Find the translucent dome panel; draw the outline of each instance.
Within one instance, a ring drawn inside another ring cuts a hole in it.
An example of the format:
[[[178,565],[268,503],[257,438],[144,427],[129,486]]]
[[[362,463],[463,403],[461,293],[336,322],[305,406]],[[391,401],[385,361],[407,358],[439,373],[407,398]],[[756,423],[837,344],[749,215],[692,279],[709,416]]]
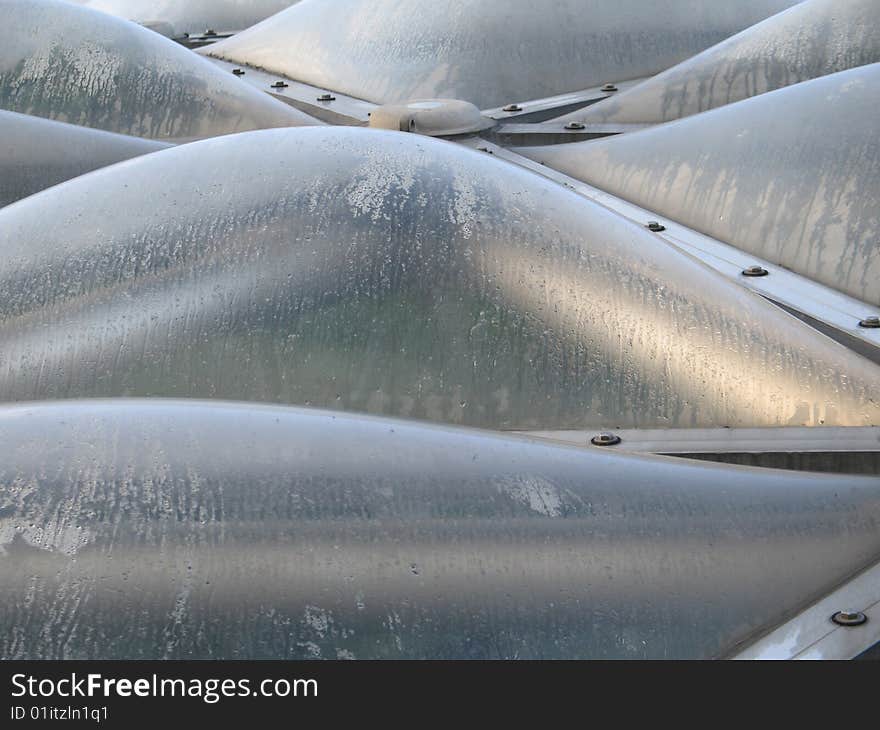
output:
[[[196,396],[306,404],[491,427],[546,429],[600,425],[689,426],[880,423],[880,369],[670,247],[647,230],[533,173],[452,143],[397,132],[344,128],[318,127],[257,132],[218,138],[155,153],[63,184],[0,211],[0,400],[16,400],[105,395]]]
[[[0,408],[0,655],[3,659],[498,658],[706,658],[724,655],[762,629],[771,627],[880,557],[880,479],[761,470],[564,447],[519,438],[326,412],[216,403],[123,401],[42,404]]]
[[[880,146],[877,135],[876,111],[880,104],[880,64],[873,64],[796,85],[652,129],[598,141],[520,150],[523,154],[679,222],[870,303],[880,305],[880,208]]]
[[[817,77],[880,61],[880,4],[875,0],[808,0],[758,24],[686,61],[607,100],[561,118],[595,122],[656,123],[674,120]]]
[[[176,37],[189,33],[201,33],[208,29],[220,31],[236,31],[244,29],[294,4],[298,0],[184,0],[88,0],[73,0],[79,4],[154,28],[160,29],[169,36]]]
[[[66,180],[119,161],[167,148],[163,143],[124,136],[0,110],[0,207]]]
[[[55,0],[0,0],[0,11],[11,30],[0,47],[0,108],[133,136],[179,141],[260,128],[318,123],[306,115],[254,89],[177,44],[135,24],[90,9]]]
[[[273,71],[294,79],[382,104],[421,98],[456,98],[486,108],[593,87],[608,82],[652,75],[791,5],[795,0],[740,0],[735,3],[713,0],[559,0],[550,3],[516,0],[501,3],[472,0],[311,0],[294,6],[236,36],[204,50],[212,56]]]

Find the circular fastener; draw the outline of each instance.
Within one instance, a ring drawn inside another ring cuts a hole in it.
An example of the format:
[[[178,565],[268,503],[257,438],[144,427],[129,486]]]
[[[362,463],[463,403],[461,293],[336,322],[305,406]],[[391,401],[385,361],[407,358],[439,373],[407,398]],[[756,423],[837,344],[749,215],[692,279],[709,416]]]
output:
[[[324,102],[335,101],[336,97],[329,93],[324,93],[317,97],[317,100]]]
[[[507,112],[517,112],[522,111],[522,107],[517,104],[510,104],[502,108],[502,111]]]
[[[769,272],[761,266],[757,265],[753,265],[748,267],[741,272],[743,276],[752,277],[760,277],[767,276]]]
[[[832,615],[831,620],[838,625],[848,627],[855,627],[865,624],[868,620],[866,615],[859,611],[843,610],[845,611],[839,611]]]
[[[585,129],[585,124],[577,121],[573,121],[566,124],[564,128],[567,130],[581,130]]]
[[[235,68],[237,69],[233,69],[232,73],[237,76],[240,76],[245,75],[245,71],[239,68]]]
[[[863,319],[859,322],[859,326],[865,328],[870,328],[875,329],[880,328],[880,316],[873,315],[867,317]]]
[[[656,221],[651,221],[646,224],[647,228],[653,232],[661,232],[666,230],[665,226],[660,223]]]
[[[591,439],[591,444],[598,446],[610,446],[618,444],[621,442],[621,438],[615,434],[609,433],[602,433],[595,436]]]
[[[618,91],[618,87],[614,84],[608,83],[601,87],[602,92],[613,92]]]
[[[279,80],[272,84],[270,88],[287,88],[288,84],[283,81]]]

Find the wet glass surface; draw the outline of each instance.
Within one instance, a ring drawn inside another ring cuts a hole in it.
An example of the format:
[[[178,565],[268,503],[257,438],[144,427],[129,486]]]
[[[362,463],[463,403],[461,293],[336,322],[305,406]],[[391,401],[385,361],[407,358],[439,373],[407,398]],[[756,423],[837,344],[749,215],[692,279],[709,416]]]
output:
[[[0,110],[0,207],[66,180],[119,161],[167,148],[164,143],[124,136]]]
[[[142,27],[90,9],[55,0],[1,0],[0,7],[8,27],[14,29],[0,46],[0,109],[8,110],[128,135],[171,141],[181,141],[254,129],[319,123],[310,117],[250,87],[185,48]]]
[[[645,208],[804,275],[875,306],[880,304],[880,208],[880,146],[877,141],[876,110],[880,104],[880,64],[873,64],[805,82],[655,128],[595,141],[520,150],[523,154]]]
[[[756,25],[700,54],[597,105],[563,116],[561,120],[626,123],[660,123],[684,117],[807,80],[880,61],[880,5],[874,0],[808,0]]]
[[[707,658],[726,654],[757,631],[772,626],[879,557],[880,479],[730,467],[558,446],[514,437],[316,411],[215,403],[122,401],[0,407],[0,584],[0,654],[4,659],[487,658]]]
[[[387,131],[315,127],[247,133],[182,146],[129,161],[40,193],[0,212],[0,398],[14,400],[123,395],[216,397],[321,406],[497,428],[551,429],[602,426],[868,425],[880,423],[880,369],[675,249],[643,228],[533,173],[452,143]]]
[[[311,0],[297,5],[232,38],[203,49],[212,56],[267,69],[293,79],[379,103],[401,102],[420,98],[453,98],[471,102],[484,109],[654,74],[791,5],[795,0],[743,0],[733,3],[710,0],[660,0],[649,3],[638,0],[558,0],[550,4],[514,0],[496,4],[479,0],[353,0]]]

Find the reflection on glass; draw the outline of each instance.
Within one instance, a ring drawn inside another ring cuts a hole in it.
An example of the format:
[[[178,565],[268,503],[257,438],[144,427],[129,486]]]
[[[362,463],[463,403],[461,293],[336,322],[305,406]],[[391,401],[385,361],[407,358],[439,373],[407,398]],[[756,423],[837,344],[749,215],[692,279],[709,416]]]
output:
[[[464,0],[310,0],[287,9],[251,29],[203,50],[213,56],[262,68],[305,82],[378,103],[391,103],[423,98],[453,98],[471,102],[483,109],[654,74],[791,5],[796,0],[738,0],[735,4],[713,0],[592,0],[557,0],[550,4],[523,0],[508,0],[504,3]]]
[[[877,143],[876,110],[880,104],[880,64],[873,64],[802,83],[652,129],[598,141],[520,150],[524,154],[657,213],[875,305],[880,305],[880,208],[880,147]]]
[[[591,122],[660,123],[684,117],[807,80],[880,61],[880,5],[874,0],[807,0],[754,26],[686,61],[664,72],[602,102],[564,116],[560,120],[578,120]]]
[[[0,110],[0,137],[3,141],[0,151],[0,207],[64,181],[119,161],[166,148],[163,143],[124,136]]]
[[[364,129],[316,127],[232,135],[155,153],[87,176],[0,212],[0,400],[20,400],[104,395],[201,396],[313,405],[498,428],[546,429],[603,426],[867,425],[880,423],[880,369],[659,240],[655,235],[535,174],[460,146],[414,135]]]
[[[207,30],[224,31],[236,31],[244,29],[294,4],[298,0],[188,0],[184,2],[177,0],[72,0],[79,4],[157,29],[170,37],[178,37],[188,33],[202,33]]]
[[[2,8],[8,28],[14,28],[0,48],[0,109],[23,113],[134,136],[173,141],[182,141],[260,128],[317,124],[316,120],[252,88],[183,47],[144,28],[97,11],[56,0],[3,0]]]
[[[0,656],[6,659],[497,658],[709,658],[729,654],[737,644],[774,625],[880,556],[880,479],[761,470],[558,446],[514,437],[328,412],[240,404],[119,400],[0,408],[0,584]]]

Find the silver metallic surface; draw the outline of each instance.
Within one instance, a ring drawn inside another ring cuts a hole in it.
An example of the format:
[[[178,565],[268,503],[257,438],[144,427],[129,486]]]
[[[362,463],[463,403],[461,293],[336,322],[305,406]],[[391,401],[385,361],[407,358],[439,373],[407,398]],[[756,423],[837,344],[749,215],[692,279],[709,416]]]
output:
[[[0,108],[113,132],[168,141],[180,141],[260,128],[314,124],[318,122],[294,109],[252,89],[176,43],[129,22],[90,9],[55,0],[0,0],[0,13],[13,32],[6,35],[0,49]]]
[[[880,4],[875,0],[807,0],[734,36],[686,61],[599,104],[564,116],[562,120],[574,119],[588,122],[661,123],[688,116],[793,84],[867,64],[880,62]]]
[[[377,103],[393,103],[422,98],[451,98],[468,101],[484,109],[524,99],[546,97],[656,73],[789,6],[794,0],[657,0],[647,5],[643,0],[555,0],[546,4],[527,0],[509,0],[503,3],[465,0],[310,0],[292,7],[235,36],[204,49],[212,56],[269,70],[297,80]]]
[[[880,424],[880,368],[827,339],[755,295],[727,281],[646,230],[534,174],[448,142],[380,130],[319,127],[237,134],[167,150],[58,186],[0,212],[0,399],[19,400],[105,395],[198,396],[306,404],[490,427],[529,429]]]
[[[768,634],[741,649],[734,658],[748,660],[825,659],[829,660],[852,659],[880,641],[880,563],[860,574]],[[868,621],[856,627],[843,627],[835,625],[831,618],[843,606],[863,612]]]
[[[618,450],[658,454],[701,453],[820,452],[865,452],[880,451],[880,427],[819,428],[790,427],[786,428],[650,429],[616,430],[615,434],[621,438]],[[584,446],[596,432],[592,431],[531,431],[522,435],[566,444]]]
[[[723,655],[832,590],[880,556],[880,479],[745,469],[558,446],[515,437],[334,413],[225,403],[115,401],[26,405],[0,409],[0,653],[2,659],[216,658],[697,658]]]
[[[802,83],[655,128],[606,139],[552,147],[522,148],[520,153],[627,200],[875,306],[880,305],[880,208],[880,149],[876,127],[876,110],[880,104],[880,64],[873,64]]]
[[[431,99],[429,100],[415,100],[405,103],[379,106],[372,110],[369,120],[369,127],[421,134],[429,136],[452,136],[482,131],[494,126],[494,121],[482,115],[477,107],[470,103],[452,99]]]
[[[76,3],[144,25],[170,37],[182,36],[186,33],[201,33],[207,30],[224,31],[240,31],[294,4],[298,0],[71,0]]]
[[[167,148],[166,144],[61,123],[12,112],[0,111],[0,208],[63,181],[119,161]]]
[[[239,76],[240,80],[263,93],[268,93],[278,100],[291,105],[311,116],[331,124],[339,125],[362,126],[369,122],[370,114],[377,105],[333,91],[336,100],[330,103],[316,101],[327,89],[285,79],[283,87],[278,88],[274,86],[279,80],[278,76],[249,67],[209,58],[210,62],[228,73],[242,72]]]

